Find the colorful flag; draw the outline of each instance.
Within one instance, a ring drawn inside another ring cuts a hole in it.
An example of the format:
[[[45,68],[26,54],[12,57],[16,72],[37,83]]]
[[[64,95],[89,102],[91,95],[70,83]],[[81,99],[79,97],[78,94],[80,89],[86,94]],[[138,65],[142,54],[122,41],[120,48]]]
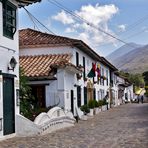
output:
[[[98,77],[98,79],[101,75],[100,70],[100,64],[98,64],[96,69]]]
[[[96,76],[95,71],[96,73],[96,64],[92,63],[92,67],[90,71],[87,76],[87,77],[92,78]]]

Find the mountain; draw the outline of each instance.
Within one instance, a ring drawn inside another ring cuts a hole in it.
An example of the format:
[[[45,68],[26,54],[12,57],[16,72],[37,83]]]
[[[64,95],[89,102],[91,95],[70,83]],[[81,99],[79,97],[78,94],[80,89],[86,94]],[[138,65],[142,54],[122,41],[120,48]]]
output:
[[[111,57],[110,60],[109,61],[113,63],[119,70],[123,70],[124,71],[134,73],[143,73],[144,71],[148,71],[148,45],[142,46],[140,44],[138,48],[129,49],[125,48],[127,46],[125,45],[124,44],[124,48],[123,48],[123,46],[120,48],[116,50],[117,52],[117,54],[116,53],[115,51],[114,53],[115,57],[117,58],[111,59],[113,58],[113,53],[112,56],[109,55],[108,57]],[[125,51],[125,53],[123,53],[123,49],[124,49],[126,50]],[[119,54],[120,52],[121,49],[121,54]],[[119,55],[118,56],[118,58],[117,56],[115,55]],[[136,44],[137,46],[139,45],[137,44]]]
[[[121,57],[127,53],[137,48],[141,47],[141,45],[134,43],[130,43],[126,44],[122,46],[116,50],[106,57],[106,58],[114,64],[116,64],[116,60],[119,59],[121,58],[119,57]]]

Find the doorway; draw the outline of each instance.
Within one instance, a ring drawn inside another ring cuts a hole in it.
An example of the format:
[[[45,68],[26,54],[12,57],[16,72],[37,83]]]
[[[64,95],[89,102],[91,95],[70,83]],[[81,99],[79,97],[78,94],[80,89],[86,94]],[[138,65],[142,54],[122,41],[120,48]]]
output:
[[[3,77],[3,119],[4,131],[4,135],[6,135],[10,134],[15,133],[15,105],[14,101],[15,103],[14,98],[14,78],[7,77]]]
[[[71,92],[71,112],[74,113],[74,93],[72,89]]]

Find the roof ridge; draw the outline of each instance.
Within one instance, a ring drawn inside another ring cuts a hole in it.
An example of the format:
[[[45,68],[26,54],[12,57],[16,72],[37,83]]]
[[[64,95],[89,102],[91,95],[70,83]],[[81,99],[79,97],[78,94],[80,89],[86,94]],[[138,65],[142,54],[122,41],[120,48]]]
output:
[[[82,40],[80,40],[73,38],[63,36],[49,33],[40,31],[30,28],[25,28],[27,29],[23,28],[25,29],[20,29],[19,32],[25,31],[29,30],[37,33],[44,34],[48,36],[50,36],[62,38],[74,41],[80,41]],[[83,42],[84,41],[82,41],[82,42]]]
[[[47,54],[33,55],[26,55],[18,56],[22,58],[27,57],[33,57],[46,56],[60,56],[65,55],[69,56],[67,55],[72,56],[72,54],[68,53],[63,53],[59,54]]]

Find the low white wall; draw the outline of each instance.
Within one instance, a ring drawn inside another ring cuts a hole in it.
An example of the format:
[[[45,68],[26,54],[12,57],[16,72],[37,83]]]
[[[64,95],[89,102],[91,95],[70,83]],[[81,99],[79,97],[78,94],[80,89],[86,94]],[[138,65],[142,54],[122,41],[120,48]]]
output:
[[[54,107],[46,113],[45,112],[41,113],[35,118],[34,122],[31,121],[20,115],[16,115],[16,125],[17,123],[16,134],[18,136],[23,136],[21,137],[28,136],[34,136],[43,134],[50,133],[59,129],[67,127],[74,126],[75,120],[72,113],[70,112],[66,112],[59,107]]]
[[[16,126],[17,124],[16,128],[17,126],[16,131],[16,135],[19,136],[29,136],[38,135],[40,132],[41,131],[38,125],[37,125],[33,122],[29,120],[21,115],[16,115]]]

